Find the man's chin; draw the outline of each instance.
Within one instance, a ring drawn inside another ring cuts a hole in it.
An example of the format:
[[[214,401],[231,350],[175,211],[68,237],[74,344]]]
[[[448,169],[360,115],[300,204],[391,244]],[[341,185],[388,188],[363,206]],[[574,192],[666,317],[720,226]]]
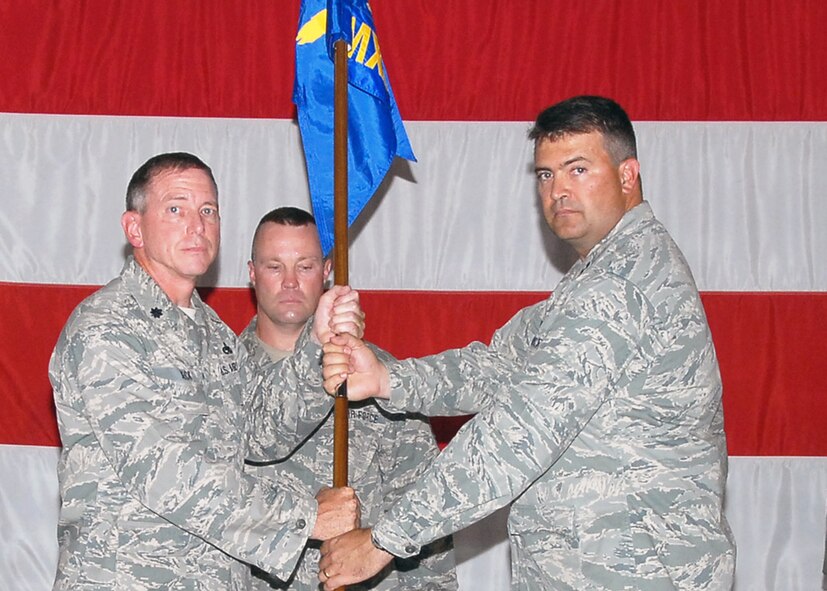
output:
[[[190,264],[183,266],[182,270],[185,275],[192,277],[197,278],[207,273],[212,264],[212,260],[208,261],[192,262]]]
[[[583,234],[583,228],[572,219],[571,216],[568,216],[564,219],[557,218],[551,226],[552,231],[562,240],[567,240],[574,239]]]
[[[276,315],[281,323],[285,325],[303,325],[312,314],[312,312],[308,312],[305,308],[297,306],[293,309],[283,309]]]

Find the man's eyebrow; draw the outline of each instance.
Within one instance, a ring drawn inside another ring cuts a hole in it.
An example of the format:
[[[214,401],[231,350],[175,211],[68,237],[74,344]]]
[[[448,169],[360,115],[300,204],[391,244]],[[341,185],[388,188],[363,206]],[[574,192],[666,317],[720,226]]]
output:
[[[589,160],[587,157],[579,155],[571,158],[565,161],[561,164],[561,168],[562,167],[568,166],[577,162],[585,161],[588,162]],[[553,170],[551,166],[535,166],[534,170],[535,172],[546,171],[551,171]]]
[[[589,161],[587,160],[589,159],[584,156],[575,156],[564,162],[563,161],[563,166],[567,166],[574,163],[581,161]]]

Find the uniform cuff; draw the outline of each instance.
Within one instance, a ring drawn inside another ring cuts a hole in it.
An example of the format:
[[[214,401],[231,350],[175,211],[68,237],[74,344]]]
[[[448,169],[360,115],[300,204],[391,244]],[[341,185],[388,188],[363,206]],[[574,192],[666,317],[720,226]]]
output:
[[[280,579],[287,580],[294,572],[314,528],[317,517],[318,507],[316,500],[311,497],[300,497],[295,497],[296,504],[290,509],[290,515],[276,514],[271,516],[269,522],[271,528],[269,544],[266,551],[263,555],[256,553],[255,559],[250,561],[263,570],[274,575]]]
[[[419,554],[421,547],[417,544],[396,525],[382,520],[372,529],[371,540],[374,546],[400,558],[408,558]]]

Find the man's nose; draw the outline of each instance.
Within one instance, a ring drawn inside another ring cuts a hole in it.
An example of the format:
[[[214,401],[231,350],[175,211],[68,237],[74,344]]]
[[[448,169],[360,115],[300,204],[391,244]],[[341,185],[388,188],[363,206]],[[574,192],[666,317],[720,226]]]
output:
[[[284,275],[282,286],[288,288],[292,288],[297,287],[298,283],[296,273],[292,271],[287,271]]]
[[[205,229],[205,223],[201,215],[196,212],[195,214],[188,216],[187,225],[189,232],[200,235],[204,233]]]
[[[553,201],[558,201],[568,196],[568,188],[566,184],[562,179],[557,179],[557,178],[552,181],[552,185],[550,191],[550,196]]]

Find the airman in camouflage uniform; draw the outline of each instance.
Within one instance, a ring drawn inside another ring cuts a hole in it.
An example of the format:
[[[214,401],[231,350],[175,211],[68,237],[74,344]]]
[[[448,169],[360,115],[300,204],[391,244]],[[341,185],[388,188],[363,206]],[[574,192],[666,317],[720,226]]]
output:
[[[495,334],[489,347],[478,343],[422,359],[409,359],[384,368],[353,340],[336,337],[326,348],[326,387],[333,387],[347,368],[343,343],[354,348],[350,360],[357,370],[348,379],[348,393],[357,397],[372,392],[389,398],[390,407],[431,414],[476,413],[418,482],[368,530],[358,530],[323,544],[321,566],[330,576],[326,590],[369,573],[390,555],[407,556],[427,542],[472,523],[500,507],[511,504],[509,525],[513,590],[729,590],[733,581],[735,546],[722,510],[727,465],[719,372],[709,328],[691,272],[676,245],[642,198],[633,129],[625,113],[615,102],[597,97],[574,97],[542,112],[532,133],[539,190],[546,220],[554,232],[581,255],[547,300],[523,310]]]
[[[283,360],[291,354],[297,337],[308,317],[316,307],[331,265],[323,256],[314,219],[307,211],[291,207],[280,207],[266,214],[256,228],[249,265],[251,281],[255,289],[258,313],[241,335],[241,340],[250,354],[251,364],[263,376],[278,374]],[[349,483],[356,491],[362,504],[362,523],[372,523],[378,519],[383,500],[389,502],[398,497],[419,478],[438,451],[427,419],[420,415],[394,414],[383,411],[372,400],[349,404]],[[448,591],[457,587],[451,541],[443,539],[429,545],[414,559],[399,559],[365,584],[350,586],[350,590]],[[255,474],[269,477],[290,489],[312,491],[331,485],[333,466],[333,417],[331,413],[312,435],[285,459],[249,469]],[[292,577],[286,583],[254,569],[254,586],[262,591],[273,589],[288,589],[292,591],[316,591],[319,586],[319,544],[311,540]]]
[[[120,276],[80,304],[65,325],[50,362],[50,373],[63,447],[58,470],[62,502],[58,532],[60,551],[55,590],[144,590],[241,591],[250,587],[249,562],[287,578],[294,567],[310,534],[335,524],[321,512],[345,500],[353,514],[348,526],[333,529],[346,532],[358,518],[357,504],[349,488],[330,491],[314,499],[312,494],[294,494],[244,471],[244,458],[266,459],[285,456],[328,414],[332,403],[319,393],[321,378],[317,370],[320,351],[307,330],[281,372],[262,379],[247,368],[247,353],[235,335],[194,292],[195,278],[206,270],[215,258],[219,242],[217,192],[210,168],[190,154],[167,154],[150,159],[132,178],[141,187],[129,193],[122,225],[136,255],[128,259]],[[319,339],[321,323],[312,330]]]

